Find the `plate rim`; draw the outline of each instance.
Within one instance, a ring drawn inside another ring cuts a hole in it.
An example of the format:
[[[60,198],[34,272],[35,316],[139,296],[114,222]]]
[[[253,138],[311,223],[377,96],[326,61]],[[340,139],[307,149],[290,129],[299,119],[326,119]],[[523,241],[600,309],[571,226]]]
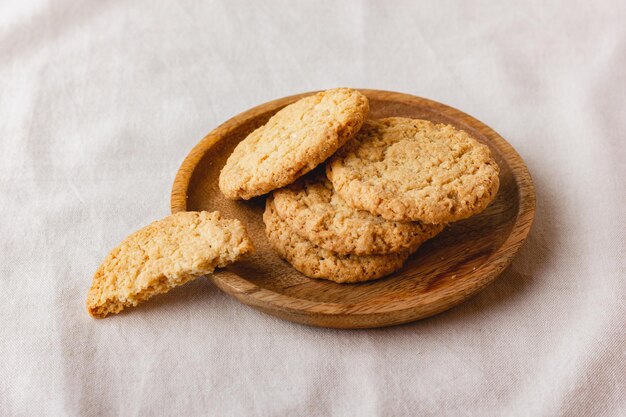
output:
[[[283,294],[258,286],[227,269],[219,271],[208,277],[221,289],[246,304],[282,318],[302,323],[330,327],[346,327],[334,324],[342,318],[358,318],[364,325],[349,326],[355,328],[387,326],[404,323],[428,317],[458,305],[480,291],[496,279],[511,262],[525,241],[531,229],[535,214],[536,204],[535,188],[529,170],[518,152],[497,132],[479,120],[453,107],[425,98],[398,92],[368,89],[357,89],[366,95],[384,96],[386,100],[417,104],[455,120],[469,130],[477,130],[489,139],[501,154],[506,154],[505,160],[511,171],[518,188],[519,205],[514,223],[507,237],[473,274],[479,276],[482,269],[491,269],[459,297],[459,293],[436,290],[428,294],[429,305],[436,306],[430,311],[424,311],[424,305],[420,303],[420,294],[403,299],[399,309],[389,303],[373,311],[346,311],[345,305],[334,303],[312,301]],[[203,137],[189,152],[178,169],[172,187],[170,203],[172,213],[187,210],[187,193],[192,176],[198,164],[218,141],[245,122],[256,117],[272,108],[279,109],[302,97],[319,92],[313,91],[287,96],[264,103],[242,112],[224,122]],[[391,314],[404,314],[416,311],[400,320],[384,319]],[[322,317],[322,322],[306,319],[308,315]],[[292,307],[300,303],[313,304],[309,306]],[[374,321],[372,325],[367,324],[367,320]]]

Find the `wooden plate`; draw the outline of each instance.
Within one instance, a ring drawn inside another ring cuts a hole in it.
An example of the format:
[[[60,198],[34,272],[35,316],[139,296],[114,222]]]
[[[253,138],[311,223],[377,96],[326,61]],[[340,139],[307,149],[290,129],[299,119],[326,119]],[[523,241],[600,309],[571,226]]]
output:
[[[449,226],[438,236],[425,244],[409,259],[401,270],[386,278],[362,284],[338,284],[324,280],[309,279],[296,271],[272,251],[265,236],[262,218],[265,202],[263,196],[247,201],[231,201],[223,197],[218,187],[219,172],[235,146],[253,130],[266,122],[275,112],[309,93],[279,99],[251,109],[229,120],[204,137],[186,157],[175,178],[171,196],[171,212],[199,210],[220,210],[225,217],[238,218],[244,222],[258,250],[253,257],[220,271],[209,277],[218,287],[244,303],[281,318],[310,325],[341,328],[365,328],[387,326],[408,322],[436,314],[457,305],[479,291],[496,278],[511,261],[529,232],[535,213],[535,192],[527,167],[513,148],[493,130],[479,121],[455,109],[433,101],[405,94],[374,90],[360,90],[369,98],[372,118],[395,116],[418,118],[450,124],[466,131],[490,147],[501,169],[499,193],[493,203],[481,214]]]

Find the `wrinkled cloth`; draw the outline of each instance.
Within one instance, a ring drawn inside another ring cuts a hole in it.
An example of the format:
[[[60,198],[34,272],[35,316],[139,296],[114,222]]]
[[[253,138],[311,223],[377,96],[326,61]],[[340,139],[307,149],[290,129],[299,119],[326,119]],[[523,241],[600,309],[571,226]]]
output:
[[[98,1],[3,1],[0,14],[0,415],[109,416],[207,415],[224,416],[626,416],[626,168],[626,3],[622,1],[441,2],[381,1]],[[234,115],[274,98],[338,86],[392,90],[430,98],[458,108],[489,124],[515,147],[529,167],[537,190],[537,215],[529,238],[509,268],[493,284],[461,306],[429,319],[388,329],[344,331],[303,326],[265,315],[227,296],[203,278],[117,316],[98,321],[87,315],[84,303],[94,272],[109,250],[131,232],[169,213],[169,197],[174,175],[187,153],[205,134]]]

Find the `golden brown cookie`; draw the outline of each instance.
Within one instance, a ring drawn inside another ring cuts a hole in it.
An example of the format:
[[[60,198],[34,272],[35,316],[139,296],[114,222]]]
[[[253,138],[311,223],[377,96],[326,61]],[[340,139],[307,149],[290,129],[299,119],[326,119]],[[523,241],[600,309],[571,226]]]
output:
[[[220,212],[181,212],[152,223],[127,237],[121,244],[110,252],[93,277],[93,282],[87,298],[87,309],[92,316],[102,318],[111,313],[119,313],[124,307],[133,306],[158,294],[166,292],[193,279],[212,272],[217,267],[222,267],[235,261],[254,250],[244,226],[237,220],[222,219]]]
[[[287,223],[280,219],[274,208],[272,195],[267,200],[263,218],[266,226],[266,234],[269,241],[280,257],[286,260],[297,270],[309,277],[326,279],[340,283],[350,283],[361,282],[376,279],[389,274],[400,268],[409,255],[408,251],[385,255],[367,255],[363,256],[351,255],[340,255],[316,246],[307,240],[294,233]]]
[[[357,133],[369,113],[369,104],[367,98],[358,91],[347,88],[337,88],[318,93],[301,99],[277,112],[265,125],[257,129],[240,142],[228,159],[219,176],[219,188],[228,199],[247,199],[264,194],[291,183],[323,162]]]
[[[419,221],[436,224],[457,221],[481,212],[496,195],[499,185],[499,167],[492,157],[488,147],[479,143],[468,134],[449,125],[437,124],[424,120],[401,118],[387,118],[378,120],[367,121],[356,137],[337,152],[326,165],[326,172],[336,191],[348,204],[381,216],[389,220],[404,221]]]
[[[445,225],[424,224],[420,222],[406,222],[390,221],[364,210],[356,209],[346,203],[333,189],[332,185],[325,175],[323,170],[318,169],[301,178],[291,185],[273,192],[273,202],[276,213],[285,222],[301,237],[322,248],[341,254],[369,255],[374,254],[386,254],[404,251],[417,247],[444,229]]]

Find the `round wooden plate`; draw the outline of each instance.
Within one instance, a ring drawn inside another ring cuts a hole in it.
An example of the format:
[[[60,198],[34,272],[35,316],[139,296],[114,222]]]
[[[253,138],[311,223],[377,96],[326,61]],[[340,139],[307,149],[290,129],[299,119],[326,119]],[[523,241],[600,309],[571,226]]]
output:
[[[372,328],[405,323],[436,314],[457,305],[479,291],[496,278],[512,260],[530,230],[535,210],[535,192],[529,172],[520,156],[503,138],[483,123],[455,109],[433,101],[405,94],[375,90],[360,90],[369,98],[372,118],[399,116],[424,119],[450,124],[471,134],[479,141],[489,146],[501,169],[499,192],[490,206],[477,216],[450,225],[439,235],[425,244],[407,261],[402,269],[388,277],[362,284],[343,284],[308,278],[298,272],[274,253],[266,239],[262,217],[266,198],[261,197],[246,201],[232,201],[225,198],[218,189],[219,172],[235,146],[252,131],[263,124],[277,111],[309,93],[292,96],[269,102],[242,113],[223,124],[203,138],[186,157],[175,178],[171,196],[171,211],[219,210],[226,217],[239,219],[246,225],[257,250],[256,254],[209,277],[218,287],[244,303],[281,318],[310,325],[340,328]]]

